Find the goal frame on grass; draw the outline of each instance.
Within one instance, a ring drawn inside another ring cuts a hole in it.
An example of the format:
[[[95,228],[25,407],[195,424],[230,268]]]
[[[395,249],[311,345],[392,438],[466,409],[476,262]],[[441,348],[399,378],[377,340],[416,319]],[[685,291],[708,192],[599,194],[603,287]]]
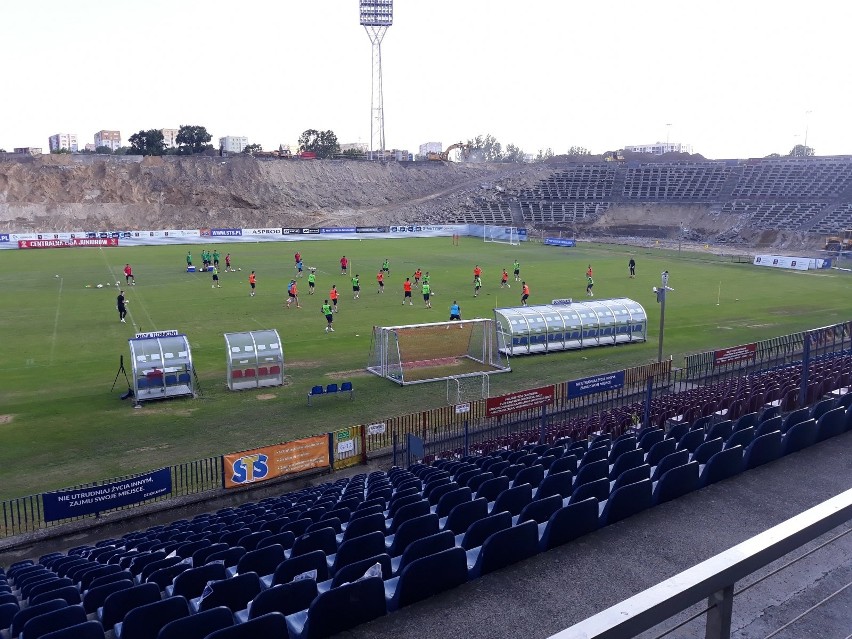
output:
[[[483,238],[485,243],[498,243],[516,246],[520,244],[519,231],[517,227],[510,226],[490,225],[483,225]]]
[[[511,371],[507,356],[498,349],[494,320],[489,318],[467,320],[393,326],[374,326],[367,371],[401,385],[405,385],[445,380],[451,377],[479,376],[484,372],[490,373],[507,372]]]

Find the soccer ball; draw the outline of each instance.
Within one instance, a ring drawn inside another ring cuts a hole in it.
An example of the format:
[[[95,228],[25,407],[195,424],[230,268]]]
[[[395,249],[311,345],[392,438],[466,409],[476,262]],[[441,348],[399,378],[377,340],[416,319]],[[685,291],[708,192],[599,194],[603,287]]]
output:
[[[239,271],[241,271],[241,268],[236,269]]]
[[[115,285],[116,287],[120,286],[120,281],[116,281]]]
[[[99,288],[103,288],[103,285],[102,284],[98,284],[97,287],[97,288],[101,289]]]
[[[111,284],[108,282],[106,285],[106,286],[110,286]]]

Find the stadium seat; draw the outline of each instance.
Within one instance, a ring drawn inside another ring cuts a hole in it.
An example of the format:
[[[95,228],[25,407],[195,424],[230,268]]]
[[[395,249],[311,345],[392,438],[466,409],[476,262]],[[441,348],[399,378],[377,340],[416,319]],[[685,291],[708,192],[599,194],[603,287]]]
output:
[[[339,391],[339,387],[337,383],[331,383],[326,386],[325,393],[326,395],[337,394]]]
[[[506,511],[483,518],[471,524],[464,534],[456,537],[456,544],[467,550],[469,550],[482,545],[485,540],[489,536],[495,532],[511,527],[512,523],[512,516]]]
[[[522,509],[532,501],[532,488],[528,483],[503,490],[496,498],[490,509],[490,514],[495,514],[504,511],[508,511],[511,515],[515,516],[519,515]]]
[[[767,463],[776,459],[781,456],[782,446],[782,437],[781,433],[776,431],[757,438],[745,449],[744,458],[744,468],[748,470]]]
[[[38,594],[31,594],[29,605],[36,605],[54,599],[62,599],[70,605],[77,605],[81,604],[82,600],[80,593],[76,586],[68,585],[63,587],[52,590],[45,591]]]
[[[265,589],[275,585],[288,583],[298,576],[313,573],[313,579],[318,582],[324,581],[329,578],[329,573],[326,554],[319,550],[285,560],[277,566],[272,576],[265,576],[260,579]]]
[[[318,396],[324,395],[324,387],[321,385],[314,385],[311,389],[307,395],[308,405],[311,406],[312,404],[312,398]]]
[[[286,621],[290,639],[309,639],[315,637],[329,637],[385,615],[387,611],[384,589],[384,582],[378,576],[339,586],[320,594],[312,601],[309,609],[286,616]]]
[[[433,510],[438,517],[441,518],[448,516],[451,510],[459,504],[471,501],[472,497],[472,490],[466,486],[465,486],[445,492],[438,500]]]
[[[341,544],[335,554],[327,557],[327,564],[328,570],[332,575],[343,566],[347,565],[366,558],[381,554],[386,552],[385,537],[381,532],[373,532],[349,540]],[[326,580],[317,578],[317,582]]]
[[[574,503],[588,499],[589,497],[593,497],[598,501],[606,501],[610,493],[610,480],[606,477],[580,485],[575,488],[570,498],[569,503]]]
[[[598,510],[598,502],[594,497],[562,507],[550,517],[547,523],[539,525],[540,545],[541,551],[546,551],[569,542],[597,529],[599,525]]]
[[[536,491],[535,496],[536,500],[544,499],[552,495],[557,495],[562,498],[566,498],[570,497],[573,487],[573,476],[571,470],[566,470],[559,472],[550,472],[543,480]]]
[[[156,639],[159,632],[165,625],[174,620],[186,617],[190,614],[189,604],[185,598],[180,596],[175,596],[134,608],[127,612],[123,621],[116,624],[114,628],[115,639]]]
[[[779,415],[779,416],[772,417],[760,423],[755,430],[754,437],[758,437],[770,432],[783,430],[782,429],[784,421],[783,417]]]
[[[562,507],[562,502],[563,498],[559,494],[555,494],[548,497],[543,497],[531,502],[524,507],[518,516],[517,523],[521,523],[532,520],[538,524],[547,522],[552,515]]]
[[[413,518],[405,522],[397,529],[396,533],[387,537],[386,542],[387,552],[392,558],[401,555],[408,546],[415,541],[424,537],[435,534],[439,532],[439,519],[437,515],[433,513],[428,514]]]
[[[36,617],[46,614],[68,607],[68,605],[64,600],[56,599],[36,605],[21,609],[13,616],[9,630],[9,637],[14,638],[19,636],[27,622]]]
[[[582,464],[578,470],[574,478],[574,487],[575,489],[584,484],[603,479],[608,477],[609,465],[606,459],[602,459],[588,464]]]
[[[225,565],[218,563],[207,563],[207,564],[182,572],[175,577],[173,584],[165,589],[165,596],[182,596],[189,600],[199,597],[208,581],[216,581],[224,579],[227,577]]]
[[[7,630],[11,624],[14,617],[20,609],[17,603],[11,602],[8,602],[0,604],[0,632]]]
[[[672,439],[664,439],[652,445],[645,456],[645,462],[652,467],[654,467],[666,456],[675,452],[676,451],[677,443]]]
[[[471,501],[462,503],[455,506],[448,515],[445,521],[442,522],[442,529],[451,531],[456,535],[463,534],[473,522],[488,516],[488,501],[484,498],[480,497]]]
[[[239,611],[235,614],[238,624],[272,612],[276,612],[286,615],[292,614],[308,608],[313,600],[318,594],[317,585],[313,579],[302,579],[285,584],[277,585],[256,595],[248,609]]]
[[[701,487],[705,487],[709,485],[731,477],[743,471],[743,450],[741,446],[736,446],[717,453],[710,458],[707,463],[701,471],[700,481]]]
[[[42,635],[41,639],[104,639],[105,635],[102,625],[98,621],[90,620],[79,624],[71,626]]]
[[[90,589],[92,590],[101,586],[121,581],[128,580],[133,581],[133,575],[129,571],[119,570],[119,571],[98,577],[92,581],[89,587],[86,591],[86,595]]]
[[[85,611],[89,614],[95,613],[103,604],[105,600],[110,594],[133,587],[135,583],[129,578],[97,586],[93,585],[83,596],[83,604]]]
[[[728,448],[738,445],[745,447],[749,445],[754,438],[754,429],[751,425],[738,430],[735,430],[725,443],[725,447]]]
[[[651,467],[646,464],[626,470],[619,475],[614,482],[611,482],[610,489],[610,493],[624,486],[646,479],[650,479]]]
[[[548,475],[562,472],[569,471],[573,474],[577,472],[577,456],[570,454],[564,454],[552,463],[549,469]]]
[[[699,485],[699,463],[695,460],[685,465],[673,468],[665,472],[654,487],[652,499],[653,505],[657,505],[676,498],[698,489]]]
[[[279,564],[285,560],[285,552],[283,546],[276,544],[267,546],[251,551],[242,556],[236,566],[236,574],[242,574],[248,572],[254,572],[260,575],[271,575]]]
[[[641,449],[634,449],[623,453],[615,460],[609,471],[609,480],[615,480],[622,473],[626,470],[642,465],[644,462],[644,451]]]
[[[296,539],[292,548],[289,553],[289,557],[294,557],[321,549],[327,555],[336,552],[338,545],[334,528],[327,526],[320,529],[305,533]],[[321,525],[325,526],[326,521]],[[363,520],[355,520],[359,522]]]
[[[814,444],[817,440],[818,433],[816,421],[812,419],[808,419],[792,426],[783,436],[781,454],[786,455],[803,449]]]
[[[718,437],[714,439],[706,441],[696,448],[695,451],[691,457],[691,460],[696,461],[702,465],[706,464],[711,457],[725,448],[722,437]]]
[[[386,578],[398,575],[407,565],[420,558],[451,548],[455,545],[455,537],[450,529],[418,539],[410,544],[400,556],[389,559],[390,563],[390,571],[382,574]]]
[[[677,450],[686,450],[691,454],[705,441],[704,432],[700,430],[692,430],[685,434],[679,441],[677,446]]]
[[[123,620],[126,613],[132,609],[142,605],[160,600],[161,594],[158,586],[153,583],[147,583],[110,593],[104,601],[103,606],[98,609],[97,616],[106,631],[112,630],[115,624]]]
[[[22,639],[39,639],[46,634],[87,622],[86,614],[81,605],[65,606],[65,607],[29,618],[23,625],[21,632]]]
[[[829,398],[821,401],[816,404],[811,408],[809,416],[817,421],[826,413],[835,408],[835,398]]]
[[[649,478],[641,481],[619,488],[612,493],[603,508],[600,518],[602,526],[614,523],[631,516],[648,508],[652,505],[652,485]]]
[[[172,621],[163,626],[156,639],[204,639],[214,631],[234,625],[234,615],[230,610],[224,607],[218,607]]]
[[[392,611],[425,599],[444,591],[457,587],[468,580],[468,572],[465,560],[465,552],[461,548],[453,547],[415,560],[404,567],[398,576],[385,581],[384,588],[387,609]]]
[[[201,598],[192,600],[190,605],[194,612],[199,612],[220,606],[224,606],[234,612],[244,609],[251,600],[261,592],[262,588],[259,576],[254,572],[247,572],[219,581],[214,581],[207,586]]]
[[[490,535],[479,548],[468,550],[466,554],[467,560],[468,578],[473,579],[526,559],[539,553],[538,525],[535,521],[530,520],[506,529],[498,531]]]
[[[838,407],[826,411],[818,418],[816,426],[817,434],[816,441],[819,442],[843,433],[846,427],[846,416],[844,407]]]

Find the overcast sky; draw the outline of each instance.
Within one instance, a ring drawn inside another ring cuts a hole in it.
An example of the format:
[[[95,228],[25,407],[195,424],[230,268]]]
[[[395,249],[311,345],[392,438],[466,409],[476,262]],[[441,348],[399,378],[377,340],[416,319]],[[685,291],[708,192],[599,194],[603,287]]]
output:
[[[558,154],[577,144],[596,152],[669,139],[690,144],[708,158],[761,157],[774,152],[785,154],[804,139],[820,155],[852,154],[852,55],[849,44],[852,4],[845,0],[717,0],[710,2],[611,0],[396,0],[393,23],[383,42],[386,146],[414,150],[425,141],[453,142],[488,133],[531,152],[550,147]],[[244,135],[268,149],[296,141],[305,128],[333,129],[341,143],[370,140],[371,46],[358,17],[358,0],[1,0],[0,31],[4,62],[0,81],[0,147],[47,146],[51,133],[77,133],[82,146],[100,129],[119,129],[124,140],[140,129],[204,125],[213,136]]]

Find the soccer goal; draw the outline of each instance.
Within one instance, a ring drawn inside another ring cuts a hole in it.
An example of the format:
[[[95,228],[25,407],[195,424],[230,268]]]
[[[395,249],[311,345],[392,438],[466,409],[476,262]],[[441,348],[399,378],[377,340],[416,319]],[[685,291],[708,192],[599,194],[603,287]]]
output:
[[[488,398],[490,395],[490,372],[481,372],[479,373],[472,373],[466,376],[451,376],[446,378],[447,388],[447,405],[460,404]]]
[[[373,331],[368,371],[402,385],[443,380],[452,377],[480,376],[484,372],[494,373],[510,371],[507,355],[501,353],[497,347],[493,318],[386,327],[375,326]]]
[[[513,245],[520,245],[518,227],[486,225],[483,227],[484,239],[485,242],[501,243]]]

